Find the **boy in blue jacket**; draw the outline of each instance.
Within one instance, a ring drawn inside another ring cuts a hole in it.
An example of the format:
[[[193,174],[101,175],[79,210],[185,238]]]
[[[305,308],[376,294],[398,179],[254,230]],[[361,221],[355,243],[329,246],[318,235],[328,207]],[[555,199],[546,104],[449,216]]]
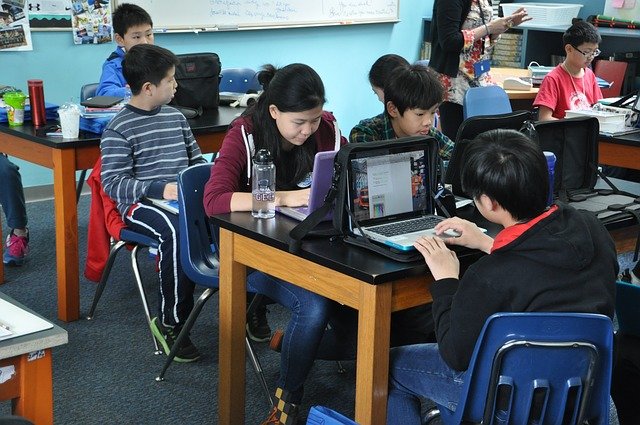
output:
[[[151,17],[145,10],[135,4],[123,3],[113,12],[113,19],[114,37],[118,46],[114,52],[109,56],[103,65],[99,85],[96,91],[96,96],[104,96],[129,97],[131,93],[122,71],[122,61],[126,52],[132,47],[138,44],[154,44],[153,25]]]

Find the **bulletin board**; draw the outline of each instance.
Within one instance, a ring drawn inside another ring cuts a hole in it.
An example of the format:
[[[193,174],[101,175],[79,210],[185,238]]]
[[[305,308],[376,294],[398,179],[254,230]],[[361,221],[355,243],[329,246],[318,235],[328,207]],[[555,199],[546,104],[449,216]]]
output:
[[[387,22],[397,22],[399,18],[399,0],[227,0],[187,0],[177,1],[155,0],[114,0],[114,10],[118,3],[135,3],[142,7],[152,16],[155,32],[176,31],[208,31],[317,26]]]

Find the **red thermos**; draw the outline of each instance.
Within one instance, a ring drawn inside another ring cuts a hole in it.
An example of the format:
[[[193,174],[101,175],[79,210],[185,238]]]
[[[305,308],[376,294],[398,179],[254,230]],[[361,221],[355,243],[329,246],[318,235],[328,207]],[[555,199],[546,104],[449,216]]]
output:
[[[46,124],[46,113],[44,100],[43,81],[35,79],[27,80],[28,84],[28,88],[32,120],[34,126],[41,126]]]

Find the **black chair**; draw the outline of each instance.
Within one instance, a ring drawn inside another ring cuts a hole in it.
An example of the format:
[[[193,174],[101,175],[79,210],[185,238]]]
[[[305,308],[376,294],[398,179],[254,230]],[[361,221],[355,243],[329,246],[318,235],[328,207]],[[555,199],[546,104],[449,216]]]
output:
[[[452,185],[452,190],[455,195],[462,196],[467,196],[462,190],[460,180],[464,154],[466,147],[475,137],[483,132],[494,129],[512,129],[519,130],[526,121],[532,119],[531,111],[522,110],[498,115],[482,116],[476,116],[466,119],[459,128],[456,136],[454,148],[447,169],[444,181]]]
[[[179,173],[178,178],[180,250],[180,260],[184,273],[196,284],[206,288],[197,300],[174,344],[156,381],[163,381],[165,373],[175,357],[178,348],[189,333],[200,313],[206,301],[217,292],[219,287],[218,274],[219,265],[217,255],[217,229],[211,226],[203,208],[203,196],[204,186],[210,175],[212,163],[195,164]],[[273,401],[260,364],[249,338],[245,336],[247,354],[269,403],[272,407]],[[262,296],[257,294],[247,309],[247,314],[251,313],[261,300]]]
[[[89,83],[91,84],[86,84],[81,87],[80,98],[81,102],[91,97],[95,96],[96,91],[100,83]],[[82,170],[78,181],[77,186],[76,197],[78,202],[81,195],[81,192],[86,178],[87,170]]]

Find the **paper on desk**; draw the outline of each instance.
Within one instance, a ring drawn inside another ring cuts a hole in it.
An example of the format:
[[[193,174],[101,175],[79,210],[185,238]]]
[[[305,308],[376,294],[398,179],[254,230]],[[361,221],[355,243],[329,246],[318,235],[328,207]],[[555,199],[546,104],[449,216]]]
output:
[[[25,335],[52,328],[53,324],[21,308],[10,302],[0,298],[0,323],[4,324],[13,334],[4,338],[4,340]]]
[[[11,379],[15,374],[15,366],[13,365],[9,365],[4,367],[0,367],[0,384],[2,384],[7,381]]]

